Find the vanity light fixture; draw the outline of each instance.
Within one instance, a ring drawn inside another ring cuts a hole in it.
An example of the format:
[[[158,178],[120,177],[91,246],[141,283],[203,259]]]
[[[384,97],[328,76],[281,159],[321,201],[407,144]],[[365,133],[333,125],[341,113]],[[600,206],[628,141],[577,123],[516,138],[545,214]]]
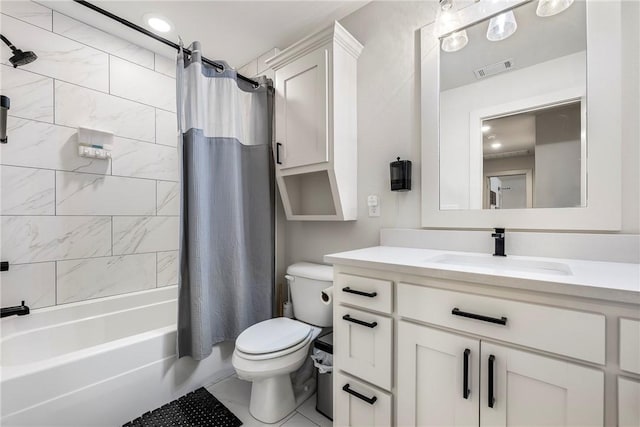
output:
[[[555,15],[560,13],[569,8],[573,4],[574,0],[539,0],[538,5],[536,11],[536,15],[540,17],[547,17]]]
[[[482,125],[481,130],[484,133],[489,132],[487,131],[491,130],[491,126],[487,125]]]
[[[454,52],[460,50],[466,46],[468,42],[468,38],[466,30],[460,30],[462,31],[455,32],[446,37],[442,39],[441,43],[441,47],[443,51],[448,52]]]
[[[143,18],[146,23],[150,27],[154,30],[162,33],[166,33],[172,30],[172,26],[169,21],[165,18],[159,15],[150,13],[151,14],[145,14]]]
[[[491,144],[491,148],[496,149],[498,149],[503,145],[499,142],[495,142]]]
[[[490,41],[500,41],[509,37],[515,33],[517,28],[517,23],[513,11],[509,11],[494,17],[490,20],[486,35],[487,39]]]

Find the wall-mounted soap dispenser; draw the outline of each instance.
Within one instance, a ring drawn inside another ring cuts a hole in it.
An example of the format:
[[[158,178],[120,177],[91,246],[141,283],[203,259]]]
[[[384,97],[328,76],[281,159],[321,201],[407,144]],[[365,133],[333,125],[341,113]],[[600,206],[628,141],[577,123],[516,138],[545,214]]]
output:
[[[407,191],[411,190],[411,161],[407,160],[400,160],[400,157],[397,157],[397,161],[391,162],[390,165],[390,175],[391,191]]]

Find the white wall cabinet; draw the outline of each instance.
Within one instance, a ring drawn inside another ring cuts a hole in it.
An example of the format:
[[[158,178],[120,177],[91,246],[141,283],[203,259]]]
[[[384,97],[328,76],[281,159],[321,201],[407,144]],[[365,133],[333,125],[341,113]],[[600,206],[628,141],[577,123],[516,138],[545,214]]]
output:
[[[336,21],[331,27],[301,40],[267,61],[268,66],[275,70],[275,136],[273,147],[276,176],[287,220],[357,220],[357,116],[356,112],[357,94],[357,59],[363,46]]]

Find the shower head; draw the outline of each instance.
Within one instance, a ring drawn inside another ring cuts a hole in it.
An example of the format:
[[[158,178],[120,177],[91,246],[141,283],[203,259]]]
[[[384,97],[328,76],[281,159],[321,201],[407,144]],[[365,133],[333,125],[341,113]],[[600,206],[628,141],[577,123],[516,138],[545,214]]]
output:
[[[5,44],[11,48],[13,55],[9,60],[14,68],[28,64],[36,60],[37,56],[34,52],[30,51],[23,51],[15,47],[7,38],[0,34],[0,38]]]

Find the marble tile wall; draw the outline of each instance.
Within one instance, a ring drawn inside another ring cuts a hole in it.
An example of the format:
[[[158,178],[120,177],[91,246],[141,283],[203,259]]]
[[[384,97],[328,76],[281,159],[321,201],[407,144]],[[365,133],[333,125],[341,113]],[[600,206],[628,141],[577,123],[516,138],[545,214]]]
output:
[[[10,262],[10,271],[0,273],[0,300],[2,306],[17,305],[22,300],[33,309],[177,284],[177,273],[179,196],[174,61],[33,2],[3,0],[0,4],[1,32],[19,47],[36,52],[39,60],[14,70],[9,63],[10,50],[2,45],[0,53],[0,92],[12,98],[8,121],[9,144],[0,146],[0,252],[2,260]],[[77,156],[77,130],[79,126],[114,132],[112,160],[87,159]]]

